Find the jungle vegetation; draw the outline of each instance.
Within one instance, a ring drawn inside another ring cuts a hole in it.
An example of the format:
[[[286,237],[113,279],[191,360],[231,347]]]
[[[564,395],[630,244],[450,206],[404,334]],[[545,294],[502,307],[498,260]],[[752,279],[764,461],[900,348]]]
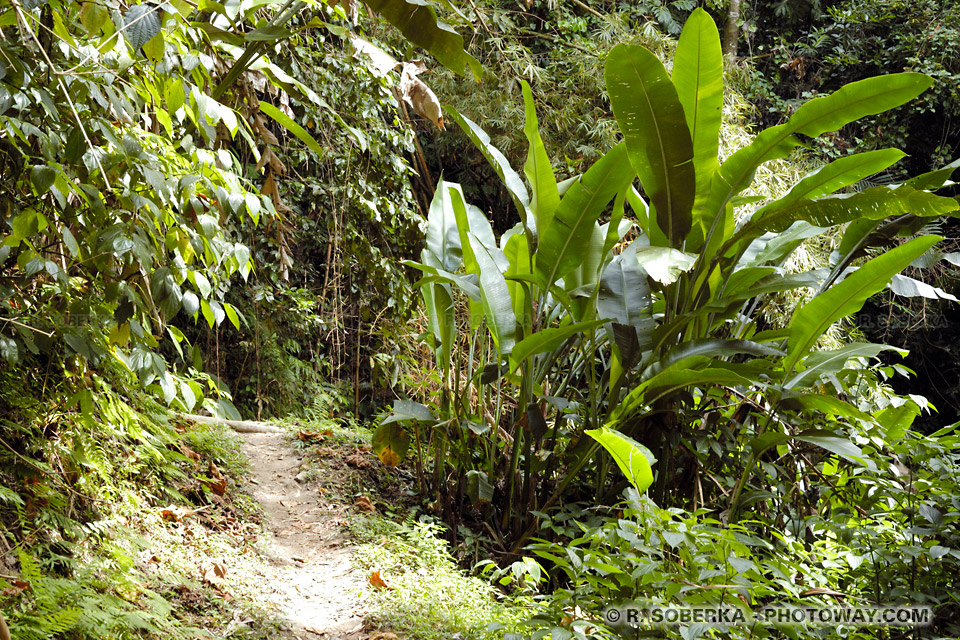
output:
[[[410,469],[419,517],[438,529],[470,569],[499,586],[504,602],[524,609],[522,629],[492,623],[472,638],[635,638],[639,632],[603,619],[605,607],[630,601],[672,606],[858,603],[932,607],[934,622],[926,628],[821,628],[818,638],[953,637],[959,632],[960,486],[955,379],[951,381],[955,265],[957,98],[959,10],[930,2],[693,2],[501,2],[174,0],[162,4],[55,0],[0,0],[0,611],[15,638],[195,637],[166,578],[146,580],[134,559],[145,506],[215,504],[222,475],[213,461],[202,477],[187,472],[197,450],[235,475],[243,466],[215,432],[184,430],[175,414],[203,412],[224,418],[323,417],[368,422],[381,464]],[[667,637],[806,637],[796,627],[668,627]],[[910,370],[917,353],[942,366]]]

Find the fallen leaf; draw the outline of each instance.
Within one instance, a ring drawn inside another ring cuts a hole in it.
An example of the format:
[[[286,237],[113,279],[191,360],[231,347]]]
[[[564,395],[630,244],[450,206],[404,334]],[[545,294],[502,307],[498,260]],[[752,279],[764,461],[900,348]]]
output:
[[[316,454],[323,457],[328,457],[336,455],[336,450],[330,447],[318,447],[316,450]]]
[[[360,496],[356,501],[354,506],[358,507],[361,511],[370,512],[376,512],[375,506],[374,506],[369,498],[365,496]]]
[[[358,452],[345,457],[345,462],[351,466],[360,469],[365,469],[372,468],[373,465],[371,461],[367,459],[361,454]]]
[[[223,564],[215,563],[205,571],[202,579],[214,586],[219,586],[224,582],[226,575],[226,569]]]
[[[192,461],[195,469],[198,468],[201,462],[201,456],[184,443],[180,443],[180,450],[183,455]]]
[[[324,442],[325,436],[321,433],[312,431],[308,431],[300,430],[297,435],[298,439],[304,442]]]
[[[369,583],[374,587],[380,589],[387,589],[392,590],[392,587],[389,587],[381,577],[379,571],[373,571],[369,577]]]
[[[5,597],[19,595],[24,591],[28,590],[32,587],[28,581],[16,580],[11,580],[10,582],[11,586],[0,591],[0,595]]]
[[[378,632],[368,637],[368,640],[397,640],[398,636],[391,632]]]
[[[194,510],[184,507],[170,505],[167,507],[159,509],[159,513],[164,520],[179,522],[181,522],[186,518],[193,516],[206,507],[201,507],[200,509]]]
[[[223,475],[215,464],[211,461],[209,465],[209,472],[210,480],[204,482],[205,485],[214,493],[219,496],[224,496],[227,486],[227,480]]]

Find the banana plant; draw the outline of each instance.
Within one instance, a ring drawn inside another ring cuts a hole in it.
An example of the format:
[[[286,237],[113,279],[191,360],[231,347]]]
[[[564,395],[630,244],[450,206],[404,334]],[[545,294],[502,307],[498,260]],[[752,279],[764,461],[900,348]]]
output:
[[[521,544],[536,528],[529,512],[546,510],[589,468],[600,497],[609,486],[610,459],[598,454],[602,446],[641,492],[656,481],[656,498],[664,499],[677,465],[676,449],[719,396],[763,411],[767,421],[756,427],[756,446],[732,499],[735,513],[752,465],[768,447],[797,439],[841,456],[852,451],[840,436],[791,431],[782,407],[857,411],[818,390],[822,379],[842,369],[851,358],[876,356],[884,346],[859,344],[824,353],[816,348],[828,327],[853,313],[915,259],[932,250],[938,236],[919,236],[877,255],[866,251],[915,234],[930,218],[955,214],[959,202],[933,193],[949,179],[951,167],[903,183],[848,193],[843,190],[899,161],[903,152],[884,148],[839,159],[802,178],[784,197],[765,203],[745,194],[760,164],[789,155],[802,142],[909,101],[931,86],[930,77],[904,72],[861,81],[804,104],[786,123],[767,129],[723,162],[718,158],[723,92],[723,62],[717,28],[705,10],[693,12],[679,39],[672,75],[654,54],[641,46],[618,44],[606,60],[605,77],[613,112],[624,139],[581,175],[559,183],[540,137],[532,92],[523,82],[528,148],[523,180],[478,125],[449,107],[447,111],[488,160],[516,206],[519,223],[497,240],[480,211],[465,202],[460,186],[441,181],[430,209],[427,243],[417,267],[429,318],[430,336],[444,380],[440,416],[433,418],[438,488],[448,469],[459,473],[456,494],[468,478],[499,511],[500,532]],[[784,265],[805,240],[831,231],[846,224],[838,258],[830,268],[790,274]],[[761,330],[761,312],[768,299],[808,288],[818,292],[779,329]],[[456,318],[456,298],[465,298],[469,320]],[[624,247],[621,239],[635,226],[640,236]],[[454,336],[457,327],[470,328],[468,342]]]
[[[782,400],[818,403],[812,390],[824,375],[840,370],[849,359],[880,350],[875,344],[823,353],[815,348],[828,327],[859,310],[867,298],[887,286],[891,279],[941,239],[935,236],[916,237],[854,268],[868,248],[887,245],[895,235],[911,236],[933,217],[956,214],[958,201],[932,193],[949,179],[952,167],[901,184],[837,193],[896,163],[904,153],[890,149],[864,152],[836,160],[805,177],[780,199],[757,206],[753,198],[743,196],[760,164],[789,155],[802,141],[833,131],[857,119],[891,109],[921,94],[933,81],[923,74],[899,73],[860,81],[806,103],[785,123],[760,132],[750,144],[719,163],[718,148],[722,94],[722,58],[717,28],[705,11],[694,11],[681,33],[671,76],[657,57],[642,47],[618,44],[607,59],[605,77],[613,110],[644,195],[630,190],[628,200],[642,229],[638,259],[654,294],[651,305],[661,320],[640,338],[643,355],[635,367],[622,369],[624,395],[610,399],[606,428],[619,428],[658,450],[660,498],[669,476],[669,452],[683,437],[683,429],[663,417],[682,414],[681,405],[695,409],[711,388],[739,388],[746,394],[760,392],[768,417],[776,416]],[[831,231],[839,225],[847,225],[837,260],[830,270],[787,275],[784,264],[805,239]],[[818,294],[797,308],[782,331],[759,331],[757,322],[765,297],[794,291],[813,286]],[[783,421],[768,419],[765,427],[783,428]],[[733,496],[733,511],[737,511],[741,482]]]

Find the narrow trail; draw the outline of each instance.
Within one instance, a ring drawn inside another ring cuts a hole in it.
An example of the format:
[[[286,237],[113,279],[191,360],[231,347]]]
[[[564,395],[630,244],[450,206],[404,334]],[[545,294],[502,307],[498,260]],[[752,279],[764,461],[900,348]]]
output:
[[[291,638],[339,640],[359,640],[366,637],[363,631],[364,610],[363,593],[365,582],[363,575],[351,566],[353,552],[341,533],[346,505],[324,501],[315,487],[303,482],[300,457],[280,433],[244,433],[243,453],[250,459],[252,478],[251,494],[263,506],[265,530],[270,534],[266,551],[271,564],[266,569],[264,591],[277,607],[280,617],[289,622]]]

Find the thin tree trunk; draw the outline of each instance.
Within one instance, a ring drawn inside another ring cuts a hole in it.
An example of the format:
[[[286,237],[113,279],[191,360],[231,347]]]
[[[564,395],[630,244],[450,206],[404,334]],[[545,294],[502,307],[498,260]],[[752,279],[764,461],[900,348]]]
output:
[[[739,34],[739,30],[738,21],[740,17],[740,0],[729,0],[727,19],[724,30],[722,49],[724,56],[736,57],[737,53]]]
[[[179,417],[195,422],[225,426],[230,427],[236,431],[243,433],[277,433],[281,430],[276,426],[261,422],[255,421],[238,421],[184,413],[177,413]],[[1,635],[0,640],[4,640]]]

